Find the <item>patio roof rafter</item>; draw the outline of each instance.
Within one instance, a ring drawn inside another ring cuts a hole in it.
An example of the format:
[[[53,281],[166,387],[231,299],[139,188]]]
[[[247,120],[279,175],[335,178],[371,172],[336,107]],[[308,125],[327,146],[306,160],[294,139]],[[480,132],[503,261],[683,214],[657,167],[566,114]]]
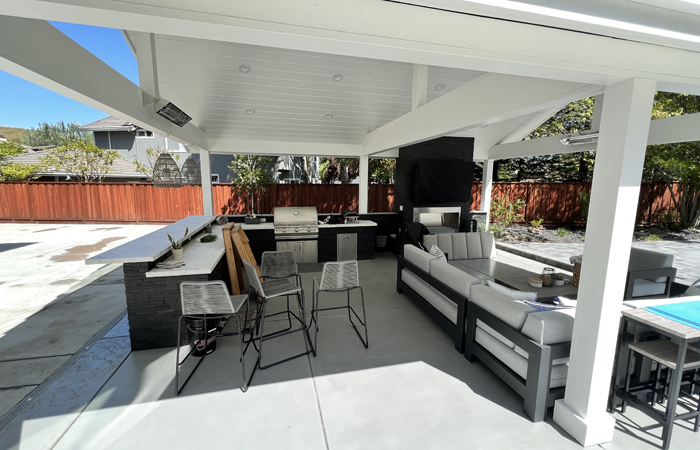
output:
[[[5,15],[78,23],[159,34],[367,58],[572,81],[593,84],[609,85],[633,77],[659,80],[659,89],[700,94],[700,81],[697,77],[700,53],[690,50],[671,47],[649,35],[646,42],[616,36],[614,27],[605,27],[597,34],[538,24],[525,23],[383,1],[349,2],[342,0],[327,0],[320,3],[313,0],[269,0],[265,2],[232,1],[195,4],[185,1],[145,0],[135,3],[100,0],[28,0],[24,1],[0,0],[0,6]]]
[[[495,74],[486,74],[439,98],[369,133],[365,139],[363,153],[371,154],[424,141],[438,137],[448,135],[470,128],[500,121],[547,109],[602,92],[604,88],[599,86],[568,82]],[[479,105],[471,108],[467,105]]]
[[[177,141],[203,148],[208,148],[207,138],[204,132],[192,124],[188,124],[181,128],[158,116],[152,105],[143,106],[144,91],[129,80],[45,21],[4,16],[0,16],[0,69],[87,105],[93,107],[150,130],[166,134]]]
[[[566,135],[561,135],[535,139],[496,145],[489,150],[489,159],[503,159],[569,153],[574,153],[588,151],[595,151],[597,147],[596,143],[568,146],[561,145],[560,139]],[[683,142],[700,141],[700,113],[654,120],[650,120],[650,126],[648,136],[647,145],[657,145]]]

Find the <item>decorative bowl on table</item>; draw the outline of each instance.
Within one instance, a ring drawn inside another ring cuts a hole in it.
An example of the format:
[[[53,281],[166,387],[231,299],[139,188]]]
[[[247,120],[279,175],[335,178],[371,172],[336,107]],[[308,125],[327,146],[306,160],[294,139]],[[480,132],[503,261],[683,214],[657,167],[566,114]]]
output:
[[[543,283],[542,279],[536,276],[529,276],[528,281],[529,285],[534,288],[539,288],[543,287]]]

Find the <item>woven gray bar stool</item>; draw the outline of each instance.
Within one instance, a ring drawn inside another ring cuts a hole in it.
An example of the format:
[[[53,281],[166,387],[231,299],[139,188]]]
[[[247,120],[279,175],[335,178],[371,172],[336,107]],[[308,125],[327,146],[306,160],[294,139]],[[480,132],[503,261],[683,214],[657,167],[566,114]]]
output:
[[[257,366],[262,370],[311,353],[311,341],[305,321],[304,304],[304,294],[302,289],[287,278],[272,279],[261,282],[256,269],[249,261],[243,260],[249,282],[250,293],[256,295],[260,301],[258,308],[260,312],[256,324],[256,330],[259,326],[257,345],[253,342],[259,354]],[[264,341],[277,338],[299,332],[303,334],[306,351],[268,364],[262,364]],[[266,334],[264,332],[266,313],[266,307],[268,300],[286,295],[287,305],[286,310],[272,314],[266,317],[271,317],[282,314],[286,314],[290,323],[290,328]],[[289,295],[296,295],[302,317],[297,316],[290,308]],[[299,322],[300,326],[296,328],[291,328],[291,318]]]
[[[318,323],[318,312],[323,311],[342,309],[348,309],[348,318],[355,331],[365,348],[368,348],[368,337],[366,315],[363,290],[359,281],[359,270],[357,261],[341,261],[339,262],[326,262],[324,265],[320,283],[314,278],[313,282],[314,286],[314,294],[312,304],[311,320],[309,326],[311,329],[312,323],[315,327],[315,332],[313,350],[314,356],[316,356],[317,348],[317,339],[319,330]],[[347,294],[347,305],[335,307],[319,308],[319,294],[322,292],[343,292],[344,290]],[[350,291],[354,289],[360,289],[363,318],[361,319],[355,310],[350,304]],[[351,311],[360,323],[364,328],[364,339],[355,324],[352,318]]]
[[[303,287],[301,277],[298,272],[298,267],[294,259],[293,253],[288,251],[267,251],[262,253],[261,264],[261,277],[265,282],[274,279],[287,279],[294,278],[294,284],[302,289],[303,293]],[[292,329],[291,315],[287,313],[288,323],[288,327],[285,331]],[[301,313],[305,313],[303,305],[297,303]],[[289,311],[289,304],[286,309]]]
[[[176,392],[178,396],[189,380],[206,356],[210,336],[222,336],[239,335],[240,343],[240,357],[243,383],[242,391],[246,392],[250,380],[246,380],[244,354],[245,354],[243,337],[246,327],[241,318],[241,308],[246,304],[247,319],[245,323],[250,323],[250,313],[248,301],[248,295],[229,296],[227,287],[223,281],[209,281],[205,282],[181,282],[180,287],[182,314],[178,321],[176,360]],[[204,344],[200,358],[190,374],[186,378],[182,386],[179,386],[180,368],[193,353],[199,349],[195,344],[181,362],[180,357],[180,343],[182,328],[182,323],[185,318],[202,320],[204,324]],[[223,333],[218,330],[211,334],[206,321],[218,321],[227,320],[234,315],[237,319],[237,331],[233,333]]]

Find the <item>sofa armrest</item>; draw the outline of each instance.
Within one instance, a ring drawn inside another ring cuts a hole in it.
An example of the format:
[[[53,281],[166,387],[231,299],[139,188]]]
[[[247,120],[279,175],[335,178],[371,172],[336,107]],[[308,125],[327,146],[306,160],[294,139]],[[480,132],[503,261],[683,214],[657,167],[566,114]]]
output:
[[[663,294],[659,294],[661,298],[665,298],[669,297],[671,285],[676,276],[677,269],[672,267],[664,268],[645,270],[629,271],[627,275],[624,300],[629,300],[634,298],[633,293],[636,280],[655,278],[665,278],[665,286]],[[644,297],[635,297],[638,298],[646,298]]]
[[[477,357],[490,369],[523,398],[524,402],[524,412],[534,423],[544,420],[548,406],[554,403],[552,399],[563,396],[563,388],[557,388],[550,392],[550,385],[552,362],[556,359],[565,358],[569,356],[571,348],[571,342],[543,345],[536,343],[495,316],[479,306],[470,302],[467,313],[467,329],[465,347],[465,357],[472,362]],[[524,380],[494,356],[475,341],[476,325],[477,318],[528,353],[527,378]]]

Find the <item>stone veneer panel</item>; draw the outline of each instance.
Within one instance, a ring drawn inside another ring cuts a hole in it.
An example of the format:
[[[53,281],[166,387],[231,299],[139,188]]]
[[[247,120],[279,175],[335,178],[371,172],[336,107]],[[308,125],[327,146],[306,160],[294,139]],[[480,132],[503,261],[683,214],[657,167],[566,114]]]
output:
[[[226,259],[222,258],[211,274],[170,277],[145,278],[145,273],[154,268],[157,262],[131,263],[124,263],[124,273],[129,324],[132,351],[171,347],[176,345],[178,321],[181,311],[179,284],[184,281],[195,281],[224,280],[230,288]],[[186,342],[186,332],[183,325],[181,343]]]

